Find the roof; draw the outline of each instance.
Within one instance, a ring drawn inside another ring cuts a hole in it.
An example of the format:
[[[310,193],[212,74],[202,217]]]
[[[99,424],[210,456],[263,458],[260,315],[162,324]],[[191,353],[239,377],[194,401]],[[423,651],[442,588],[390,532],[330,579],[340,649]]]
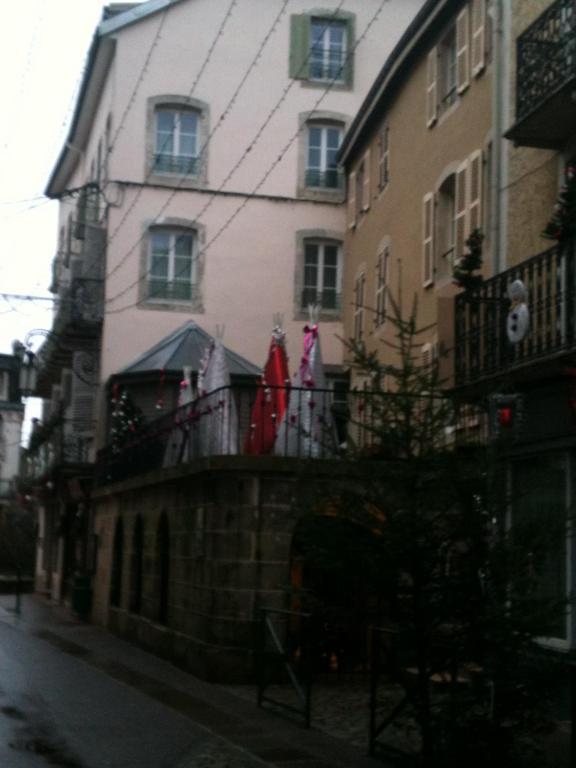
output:
[[[66,190],[67,180],[73,172],[81,157],[93,125],[93,120],[115,51],[115,33],[126,27],[143,20],[184,0],[151,0],[137,4],[119,3],[111,4],[103,10],[102,20],[96,29],[88,53],[77,100],[67,136],[46,187],[45,193],[48,198],[59,198]]]
[[[414,18],[385,62],[351,124],[345,136],[338,155],[339,162],[343,165],[347,164],[369,134],[373,120],[381,120],[383,107],[409,71],[416,57],[421,55],[428,42],[447,18],[465,0],[427,0]]]
[[[120,371],[117,375],[140,374],[163,370],[168,374],[172,372],[181,374],[184,366],[190,366],[193,372],[197,372],[208,345],[213,341],[212,337],[193,321],[187,321],[186,323],[152,347],[128,366]],[[224,347],[227,362],[231,376],[251,376],[255,377],[261,375],[261,369],[228,348]]]

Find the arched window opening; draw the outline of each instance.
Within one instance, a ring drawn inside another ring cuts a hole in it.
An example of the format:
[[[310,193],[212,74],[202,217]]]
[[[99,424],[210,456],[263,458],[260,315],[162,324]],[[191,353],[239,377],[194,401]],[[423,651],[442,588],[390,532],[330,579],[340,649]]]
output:
[[[122,593],[123,560],[124,552],[124,531],[122,518],[118,518],[116,523],[114,536],[112,560],[112,565],[110,591],[110,606],[120,606]]]
[[[140,614],[142,605],[143,567],[143,550],[144,534],[142,517],[138,515],[135,522],[133,534],[131,561],[131,576],[130,609],[133,613]]]
[[[170,558],[170,536],[168,519],[166,513],[162,513],[158,527],[157,535],[156,558],[157,587],[158,591],[158,621],[162,624],[168,624],[169,612]]]

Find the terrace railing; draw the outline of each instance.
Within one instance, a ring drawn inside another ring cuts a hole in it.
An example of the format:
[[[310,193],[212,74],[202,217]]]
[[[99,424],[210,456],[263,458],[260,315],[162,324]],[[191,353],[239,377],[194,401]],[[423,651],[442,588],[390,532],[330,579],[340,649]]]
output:
[[[555,246],[484,282],[479,289],[459,294],[455,300],[455,384],[459,386],[498,376],[515,369],[565,354],[573,350],[576,342],[576,327],[575,304],[576,294],[575,243],[571,241]],[[523,282],[527,290],[526,303],[530,313],[529,329],[524,339],[516,343],[509,341],[507,334],[507,321],[510,304],[508,297],[508,287],[517,278]]]
[[[576,78],[576,0],[558,0],[549,6],[519,38],[517,45],[517,91],[516,118],[518,122],[539,107],[571,80]]]
[[[54,421],[47,425],[42,435],[42,427],[37,431],[31,444],[32,448],[25,452],[22,462],[22,479],[26,482],[34,482],[44,477],[52,470],[58,466],[76,464],[89,464],[94,462],[94,436],[95,426],[94,422],[86,420],[69,420],[61,419]]]
[[[451,447],[459,443],[481,440],[484,426],[481,419],[467,411],[457,411],[449,399],[425,396],[401,398],[392,394],[365,392],[349,392],[346,400],[336,399],[333,390],[289,387],[289,405],[282,419],[269,407],[283,387],[237,386],[219,389],[146,424],[129,440],[120,445],[110,445],[98,453],[96,480],[101,484],[118,481],[146,472],[186,464],[207,456],[265,453],[304,460],[337,459],[352,456],[370,458],[389,458],[417,451]],[[431,416],[440,410],[445,414],[444,427],[426,433],[426,424],[432,424]],[[407,437],[402,423],[412,425],[414,437]],[[267,434],[267,449],[261,450],[263,433]],[[257,399],[259,389],[264,396]]]

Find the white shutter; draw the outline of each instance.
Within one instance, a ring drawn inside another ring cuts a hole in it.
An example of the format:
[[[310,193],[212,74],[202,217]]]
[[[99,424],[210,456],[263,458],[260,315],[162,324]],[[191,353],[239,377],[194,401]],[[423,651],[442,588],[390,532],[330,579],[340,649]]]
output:
[[[486,0],[473,0],[472,9],[472,37],[471,52],[472,74],[476,78],[483,70],[485,66],[485,51],[486,45],[485,41],[486,27]]]
[[[428,192],[423,199],[423,266],[422,270],[423,278],[423,285],[426,286],[433,283],[434,248],[434,195]]]
[[[427,76],[426,99],[426,123],[429,128],[437,121],[438,107],[438,52],[435,46],[429,53],[427,59]]]
[[[356,223],[356,172],[351,172],[348,177],[348,227],[353,228]]]
[[[483,155],[481,149],[471,155],[469,159],[469,180],[468,203],[469,212],[468,231],[470,233],[477,229],[482,229],[482,213],[483,175]]]
[[[94,353],[79,351],[73,353],[72,378],[72,408],[73,430],[89,430],[93,428],[94,412],[98,378],[96,371],[86,367],[86,358],[93,365],[95,365]]]
[[[467,6],[458,15],[456,22],[456,38],[457,60],[457,73],[458,93],[462,93],[469,85],[470,79],[470,61],[469,38],[469,11]]]
[[[371,187],[371,172],[370,163],[371,159],[370,150],[368,149],[365,154],[363,162],[364,164],[364,174],[362,196],[362,211],[368,211],[370,207]]]
[[[426,368],[430,367],[433,362],[433,347],[432,343],[428,342],[422,345],[421,350],[421,358],[422,366]]]
[[[457,264],[463,255],[465,247],[465,242],[468,236],[468,159],[461,164],[456,172],[455,197],[454,243],[454,263]]]

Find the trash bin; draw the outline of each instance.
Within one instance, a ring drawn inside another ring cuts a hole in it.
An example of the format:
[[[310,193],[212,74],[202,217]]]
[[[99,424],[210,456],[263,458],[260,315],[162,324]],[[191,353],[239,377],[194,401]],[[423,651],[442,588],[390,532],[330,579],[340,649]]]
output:
[[[86,575],[76,574],[73,579],[72,602],[72,609],[79,617],[87,617],[91,611],[92,597],[91,577]]]

